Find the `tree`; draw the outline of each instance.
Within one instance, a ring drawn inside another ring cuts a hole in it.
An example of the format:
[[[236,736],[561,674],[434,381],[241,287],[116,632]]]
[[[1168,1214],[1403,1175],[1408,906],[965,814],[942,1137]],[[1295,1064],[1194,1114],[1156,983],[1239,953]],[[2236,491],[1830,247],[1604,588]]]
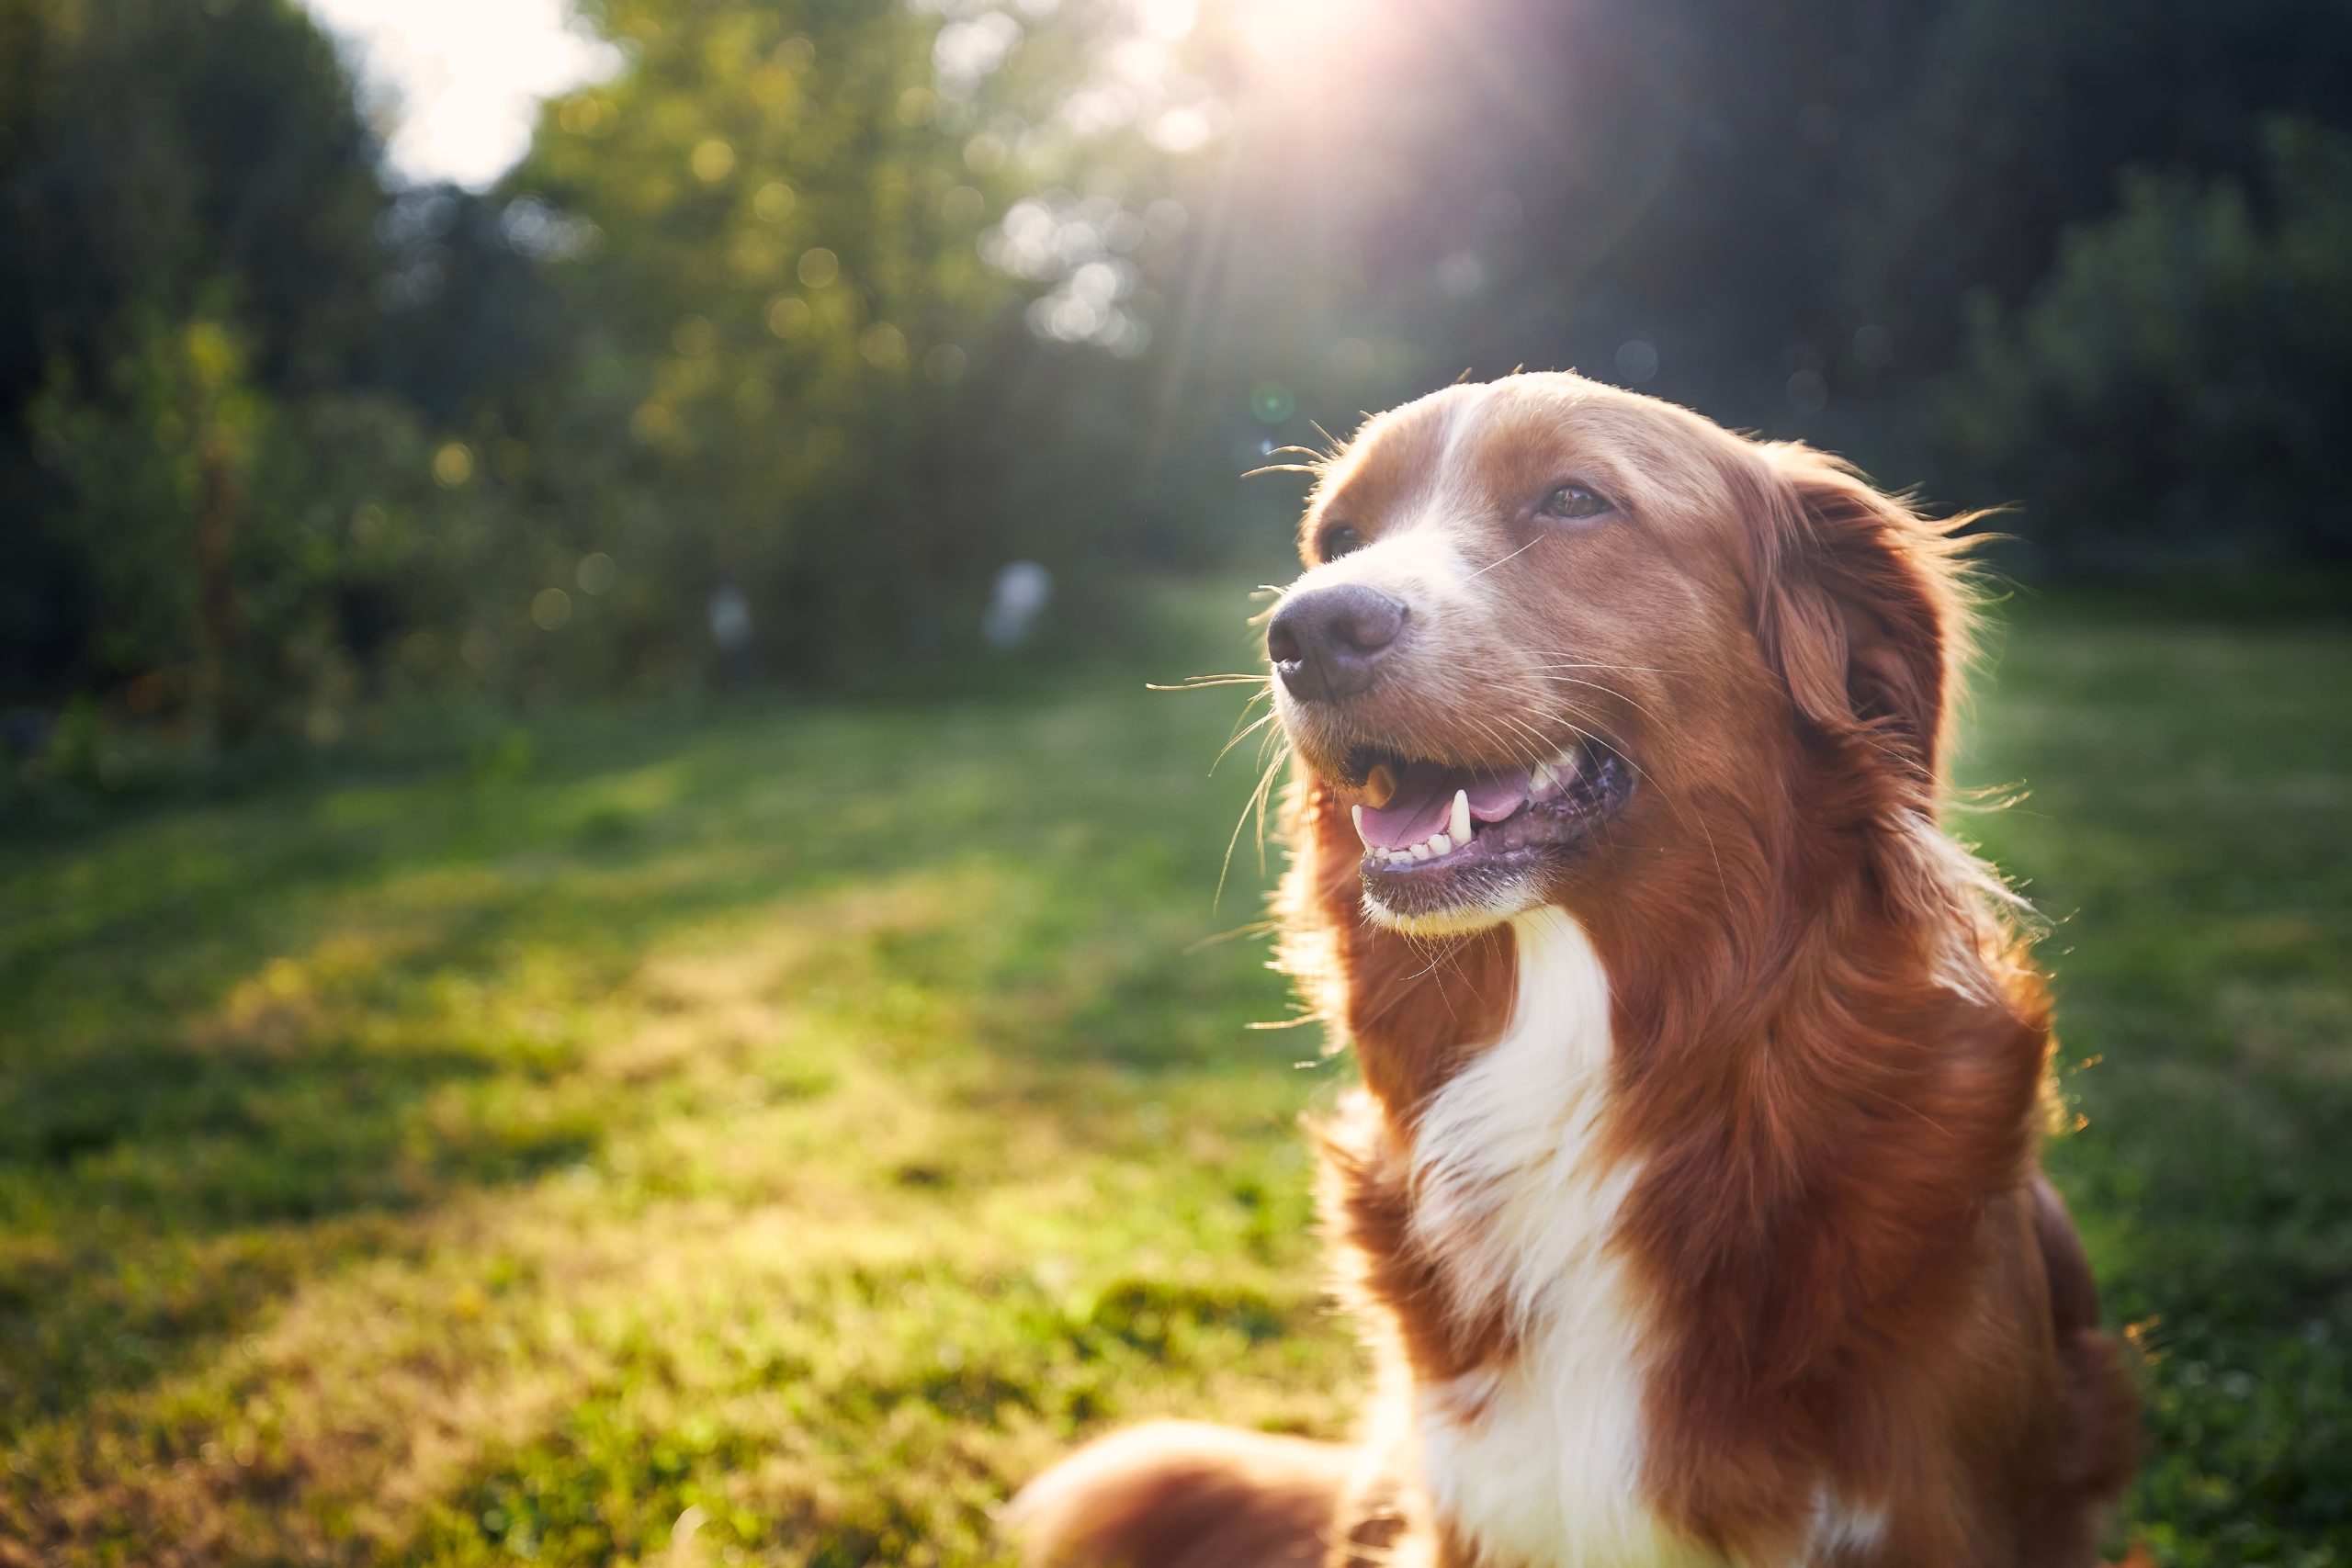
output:
[[[2352,137],[2295,120],[2268,126],[2257,181],[2139,171],[2125,179],[2122,210],[2065,235],[2055,272],[2013,313],[1980,307],[1964,367],[1936,388],[1941,457],[1953,489],[2020,500],[2020,530],[2046,566],[2100,572],[2191,563],[2352,562],[2352,525],[2341,499],[2341,434],[2352,421]]]
[[[2068,230],[2114,210],[2119,169],[2132,166],[2191,175],[2250,175],[2261,160],[2264,116],[2287,114],[2340,126],[2352,122],[2352,9],[2328,0],[2151,0],[2121,7],[2094,0],[1970,0],[1949,6],[1926,43],[1909,110],[1876,171],[1877,196],[1851,224],[1855,312],[1887,328],[1909,386],[1951,367],[1963,347],[1972,297],[2012,308],[2052,270]]]
[[[123,540],[90,533],[93,515],[112,515],[120,494],[85,511],[74,483],[111,484],[77,460],[36,463],[28,419],[38,399],[77,400],[77,413],[51,425],[50,442],[90,432],[91,399],[120,392],[126,417],[166,378],[188,389],[206,384],[196,363],[161,345],[201,343],[218,326],[235,345],[236,383],[268,397],[334,384],[374,333],[374,285],[382,265],[369,229],[381,201],[374,146],[332,47],[289,0],[0,0],[0,513],[13,519],[0,604],[0,693],[17,699],[124,674],[105,648],[107,580],[119,570],[204,571],[243,503],[230,485],[213,483],[219,504],[184,517],[209,543],[154,541],[158,558],[146,569],[122,566]],[[180,460],[126,426],[134,452],[152,457],[156,483]],[[223,579],[214,571],[196,599],[225,624],[235,611],[216,602]]]

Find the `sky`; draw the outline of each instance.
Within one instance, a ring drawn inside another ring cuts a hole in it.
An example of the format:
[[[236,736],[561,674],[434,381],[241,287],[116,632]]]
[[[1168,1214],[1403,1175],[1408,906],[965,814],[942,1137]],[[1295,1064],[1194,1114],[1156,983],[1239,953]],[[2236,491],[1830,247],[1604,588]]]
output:
[[[450,180],[471,187],[486,186],[526,151],[540,100],[610,73],[616,62],[609,46],[571,28],[568,0],[304,0],[356,61],[371,108],[380,107],[390,128],[389,155],[394,173],[412,181]]]

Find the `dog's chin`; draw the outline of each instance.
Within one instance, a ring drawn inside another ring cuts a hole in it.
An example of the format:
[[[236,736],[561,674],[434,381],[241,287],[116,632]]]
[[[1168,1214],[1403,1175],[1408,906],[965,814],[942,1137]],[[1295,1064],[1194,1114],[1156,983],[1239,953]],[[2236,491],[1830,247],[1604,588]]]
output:
[[[1367,884],[1362,906],[1366,918],[1375,924],[1411,938],[1430,939],[1469,936],[1490,930],[1548,901],[1541,878],[1529,874],[1504,878],[1466,901],[1423,908],[1399,908],[1384,898],[1381,892]]]

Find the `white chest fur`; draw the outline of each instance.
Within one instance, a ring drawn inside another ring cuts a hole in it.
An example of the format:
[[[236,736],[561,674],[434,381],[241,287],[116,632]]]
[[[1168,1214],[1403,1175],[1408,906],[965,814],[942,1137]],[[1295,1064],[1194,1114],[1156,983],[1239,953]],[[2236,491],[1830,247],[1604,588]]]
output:
[[[1518,978],[1514,1009],[1504,1036],[1440,1090],[1414,1133],[1414,1230],[1448,1266],[1457,1309],[1475,1316],[1503,1306],[1519,1334],[1515,1359],[1419,1393],[1423,1476],[1442,1516],[1495,1562],[1519,1568],[1648,1568],[1713,1562],[1662,1528],[1641,1502],[1643,1336],[1618,1264],[1607,1246],[1635,1171],[1623,1164],[1604,1169],[1593,1145],[1607,1104],[1611,1048],[1607,976],[1583,930],[1563,912],[1550,907],[1513,918]]]

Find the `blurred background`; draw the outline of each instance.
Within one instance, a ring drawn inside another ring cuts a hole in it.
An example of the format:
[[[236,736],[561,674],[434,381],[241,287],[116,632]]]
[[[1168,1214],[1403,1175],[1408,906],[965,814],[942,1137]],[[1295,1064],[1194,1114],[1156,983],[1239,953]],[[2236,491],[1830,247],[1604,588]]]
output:
[[[1295,1117],[1341,1077],[1263,969],[1255,710],[1143,683],[1254,668],[1250,591],[1288,578],[1298,476],[1241,477],[1455,377],[1563,367],[1846,454],[1939,509],[2007,505],[1994,640],[1962,773],[1985,807],[1961,818],[2052,919],[2075,1130],[2052,1156],[2142,1358],[2154,1454],[2121,1532],[2166,1564],[2352,1564],[2352,512],[2337,466],[2352,434],[2352,6],[2317,0],[0,0],[0,1562],[990,1562],[990,1506],[1077,1434],[1156,1412],[1344,1432],[1360,1369],[1320,1300]]]

